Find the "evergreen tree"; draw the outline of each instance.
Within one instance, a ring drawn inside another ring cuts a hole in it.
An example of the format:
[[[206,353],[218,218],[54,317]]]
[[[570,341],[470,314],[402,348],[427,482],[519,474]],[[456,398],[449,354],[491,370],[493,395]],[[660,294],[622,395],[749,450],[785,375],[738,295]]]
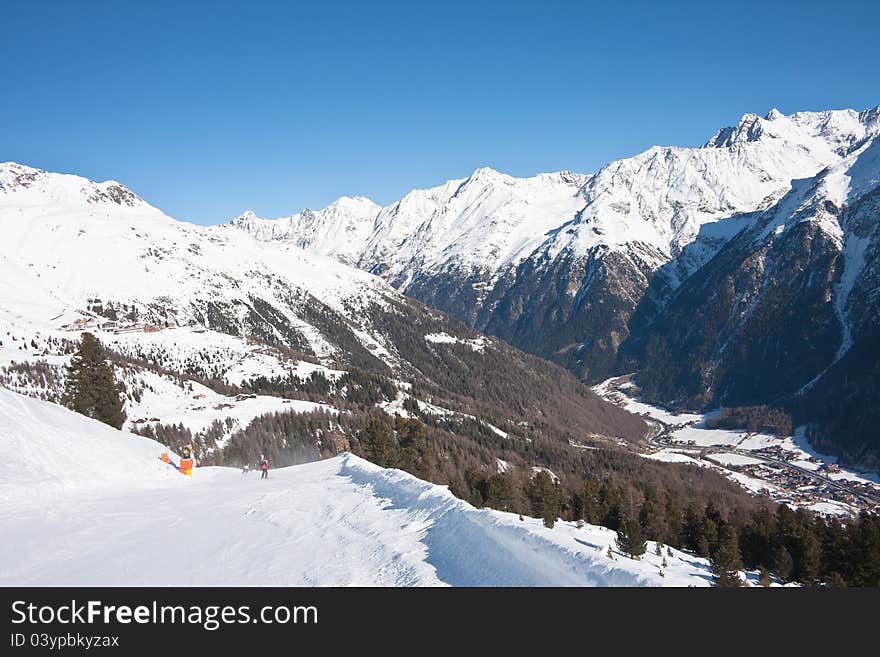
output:
[[[790,579],[793,568],[793,561],[789,552],[785,546],[779,546],[774,553],[774,564],[776,572],[783,581],[787,581]]]
[[[599,500],[597,512],[598,523],[608,528],[615,530],[619,528],[622,511],[621,493],[619,489],[607,480],[605,480],[600,487],[598,496]]]
[[[699,556],[706,557],[711,557],[712,552],[716,549],[719,539],[718,524],[713,515],[707,510],[707,514],[700,526],[700,535],[697,544],[697,552]]]
[[[70,409],[119,429],[123,426],[126,418],[122,402],[123,387],[116,382],[112,365],[108,361],[102,345],[92,333],[83,333],[81,342],[67,369],[62,403]]]
[[[702,533],[702,516],[696,507],[692,504],[687,507],[684,519],[682,524],[680,545],[686,549],[694,551],[700,554],[699,544]]]
[[[362,433],[362,442],[367,459],[382,467],[396,467],[398,459],[397,447],[392,430],[384,414],[372,413]]]
[[[429,453],[425,429],[425,425],[418,418],[403,418],[395,415],[394,425],[400,447],[400,455],[398,467],[422,479],[429,479],[433,468],[433,463]]]
[[[880,516],[867,514],[864,510],[860,515],[858,521],[852,525],[852,544],[853,548],[851,557],[852,561],[850,584],[854,586],[867,586],[876,587],[880,586]]]
[[[514,494],[513,484],[509,475],[505,473],[498,473],[489,478],[487,484],[487,492],[486,505],[492,508],[500,510],[507,511],[513,506]]]
[[[797,541],[797,553],[795,579],[806,585],[810,585],[815,584],[818,578],[821,565],[821,547],[819,542],[814,533],[810,529],[805,529]]]
[[[658,500],[658,494],[652,486],[645,486],[644,491],[644,499],[639,512],[639,520],[647,536],[650,536],[661,542],[668,531],[668,527],[665,515],[665,504],[661,504]]]
[[[678,548],[681,547],[681,534],[683,523],[682,513],[675,499],[671,496],[667,494],[665,507],[666,527],[666,534],[663,536],[664,542],[667,546],[671,545]]]
[[[528,495],[534,516],[542,518],[547,528],[553,528],[558,515],[561,499],[557,485],[546,471],[540,470],[533,477],[528,487]]]
[[[724,522],[719,533],[718,543],[711,556],[711,564],[716,586],[721,587],[738,587],[742,585],[738,572],[742,564],[737,535],[733,526]]]
[[[637,559],[647,551],[647,541],[642,527],[638,520],[633,514],[628,517],[623,519],[617,532],[617,537],[616,542],[618,549],[628,555],[633,559]]]

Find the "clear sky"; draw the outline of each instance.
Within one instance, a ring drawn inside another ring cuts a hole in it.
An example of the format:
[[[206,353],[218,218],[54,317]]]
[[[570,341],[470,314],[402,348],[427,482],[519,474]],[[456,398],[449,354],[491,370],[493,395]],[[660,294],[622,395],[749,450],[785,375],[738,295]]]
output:
[[[104,180],[117,179],[177,219],[216,224],[250,208],[262,216],[282,216],[306,207],[320,208],[342,195],[366,195],[385,205],[416,187],[433,186],[486,165],[518,176],[565,169],[588,172],[657,144],[700,145],[718,128],[735,122],[742,113],[873,106],[880,103],[880,2],[716,2],[458,1],[352,2],[57,2],[5,0],[0,13],[0,159]]]

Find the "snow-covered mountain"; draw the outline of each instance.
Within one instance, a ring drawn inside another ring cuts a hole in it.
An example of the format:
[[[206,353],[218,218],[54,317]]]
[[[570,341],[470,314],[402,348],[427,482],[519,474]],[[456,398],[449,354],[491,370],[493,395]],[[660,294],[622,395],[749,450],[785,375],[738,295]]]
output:
[[[811,430],[813,443],[842,455],[847,462],[874,468],[880,457],[876,428],[877,391],[880,387],[880,332],[880,299],[876,293],[880,285],[880,141],[871,139],[855,143],[841,160],[812,177],[795,181],[786,196],[765,211],[724,220],[710,230],[731,235],[722,248],[670,294],[664,268],[651,283],[658,291],[654,298],[663,300],[655,316],[646,309],[623,350],[625,362],[637,370],[643,393],[650,399],[695,406],[721,401],[734,405],[773,403],[790,407],[798,421],[817,424]]]
[[[317,212],[307,209],[288,217],[272,220],[258,218],[251,210],[232,220],[232,224],[262,241],[279,241],[292,243],[299,247],[321,255],[334,256],[345,262],[354,263],[358,259],[363,245],[370,236],[372,221],[381,208],[365,197],[342,197],[329,206]]]
[[[317,253],[334,254],[335,244],[344,243],[348,253],[357,253],[362,268],[377,268],[403,290],[414,277],[451,268],[454,263],[494,274],[540,252],[553,257],[568,249],[581,255],[596,246],[617,247],[639,242],[655,247],[668,257],[696,238],[700,226],[721,217],[765,207],[787,191],[792,180],[811,176],[874,137],[880,128],[877,108],[859,113],[852,110],[801,112],[786,116],[773,109],[765,117],[746,113],[736,125],[721,129],[701,148],[654,147],[637,156],[611,163],[594,175],[564,172],[519,179],[484,167],[465,179],[451,180],[438,187],[414,191],[384,209],[365,198],[342,198],[318,213],[309,210],[278,220],[257,219],[250,211],[230,222],[263,240],[291,241]]]
[[[203,436],[204,453],[220,450],[234,432],[245,429],[256,417],[274,412],[336,410],[358,404],[418,408],[419,403],[467,423],[512,426],[500,433],[534,441],[528,421],[551,414],[558,442],[570,428],[579,441],[584,434],[637,441],[647,431],[643,421],[610,405],[551,366],[495,340],[487,339],[449,318],[408,299],[378,277],[327,256],[313,254],[288,241],[261,241],[231,226],[200,227],[172,219],[115,182],[101,183],[9,163],[0,166],[0,279],[0,385],[57,401],[64,366],[81,331],[88,330],[127,361],[116,366],[128,389],[128,428],[173,425]],[[407,391],[415,384],[432,386],[419,400]],[[243,387],[254,385],[270,394],[243,395]],[[321,378],[312,389],[307,382],[314,375]]]
[[[416,190],[364,221],[362,246],[347,253],[360,267],[379,274],[399,290],[458,317],[470,326],[563,365],[585,381],[599,381],[612,372],[652,369],[665,391],[655,402],[697,404],[722,401],[777,402],[821,376],[831,375],[856,341],[853,321],[868,327],[873,319],[876,259],[873,234],[877,223],[873,197],[878,168],[872,145],[880,131],[880,105],[874,109],[744,115],[737,124],[720,129],[701,148],[653,147],[637,156],[610,163],[592,176],[564,173],[517,179],[486,169],[428,190]],[[765,317],[754,309],[772,300],[779,309],[771,326],[786,326],[775,346],[794,366],[781,380],[754,380],[761,368],[748,368],[742,351],[767,354],[766,342],[773,328],[755,328],[747,339],[741,327]],[[718,310],[707,283],[730,285],[730,317],[697,338],[689,319],[698,308],[681,300],[702,284],[699,312]],[[736,256],[749,270],[748,280],[727,280],[733,249],[744,249],[761,257]],[[767,292],[804,272],[804,286],[783,299]],[[670,351],[669,359],[645,359],[648,337],[669,339],[654,352]],[[706,359],[682,347],[685,333],[716,355]],[[684,370],[676,386],[658,365],[672,358]],[[684,312],[667,311],[666,332],[657,334],[667,305],[676,297]],[[800,333],[789,326],[817,326],[816,317],[824,317],[819,333]],[[769,250],[790,262],[770,268],[764,260]],[[730,341],[734,332],[750,346]],[[806,355],[800,345],[807,339],[812,346]]]
[[[297,310],[310,295],[335,312],[342,312],[352,305],[384,304],[398,295],[376,278],[285,244],[264,244],[236,231],[214,227],[207,228],[175,221],[117,183],[94,183],[78,176],[54,174],[11,163],[0,165],[0,219],[4,236],[0,262],[4,279],[20,283],[9,287],[27,293],[30,305],[41,304],[42,319],[47,323],[92,306],[101,307],[107,319],[126,313],[152,323],[166,319],[170,312],[180,324],[198,323],[208,328],[259,328],[268,339],[285,339],[285,343],[322,357],[332,355],[333,348],[316,328],[298,316]],[[362,342],[372,346],[376,343],[365,334]],[[6,313],[15,309],[4,303]],[[271,305],[272,311],[260,312]]]
[[[798,112],[787,117],[774,109],[763,117],[748,113],[734,126],[721,129],[701,148],[654,147],[637,156],[611,163],[593,175],[559,173],[519,179],[487,169],[431,189],[415,190],[394,204],[364,216],[358,229],[348,223],[303,221],[321,213],[306,213],[273,223],[238,219],[234,223],[263,239],[280,238],[301,243],[300,232],[314,234],[311,250],[332,255],[332,244],[345,244],[345,259],[382,276],[401,291],[451,313],[475,327],[558,362],[590,381],[602,378],[615,361],[617,348],[628,334],[627,323],[655,271],[700,237],[700,227],[723,219],[768,208],[788,192],[793,180],[812,177],[874,137],[880,129],[880,109],[861,111]],[[676,286],[718,248],[723,239],[708,231],[699,250],[693,248],[670,284]]]
[[[350,454],[301,466],[272,470],[267,482],[230,467],[196,468],[191,479],[182,476],[158,459],[168,448],[147,438],[121,432],[50,403],[31,399],[0,388],[0,518],[5,540],[0,543],[0,586],[162,585],[439,586],[707,586],[712,581],[707,560],[671,549],[662,557],[654,554],[654,543],[640,562],[627,558],[614,545],[615,532],[599,526],[560,523],[551,531],[537,519],[472,507],[446,490],[397,470],[385,470]]]

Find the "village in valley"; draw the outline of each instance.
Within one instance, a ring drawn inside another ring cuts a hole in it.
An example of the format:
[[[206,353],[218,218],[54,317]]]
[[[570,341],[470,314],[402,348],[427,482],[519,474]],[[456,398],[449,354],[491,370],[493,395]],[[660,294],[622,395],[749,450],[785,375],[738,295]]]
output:
[[[616,377],[596,386],[594,390],[603,397],[644,417],[654,429],[643,457],[663,461],[687,463],[717,470],[755,494],[767,495],[776,502],[796,508],[804,507],[826,515],[854,515],[862,511],[880,512],[880,477],[875,473],[858,473],[840,466],[835,459],[814,452],[805,437],[804,427],[800,427],[790,436],[779,437],[768,433],[726,429],[708,428],[707,423],[715,414],[677,413],[642,402],[637,394],[638,389],[629,377]]]

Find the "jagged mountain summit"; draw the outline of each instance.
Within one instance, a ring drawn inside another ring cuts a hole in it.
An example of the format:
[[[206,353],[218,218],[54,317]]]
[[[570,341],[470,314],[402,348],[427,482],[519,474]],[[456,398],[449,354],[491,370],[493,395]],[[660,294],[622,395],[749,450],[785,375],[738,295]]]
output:
[[[369,237],[372,220],[381,208],[366,197],[342,197],[321,211],[304,210],[291,216],[273,220],[261,219],[248,210],[230,223],[262,241],[280,241],[292,243],[299,247],[321,255],[334,256],[347,263],[354,263],[358,259],[361,246]]]
[[[611,247],[642,241],[670,255],[694,239],[699,226],[720,216],[757,209],[784,194],[792,179],[809,176],[846,155],[878,132],[877,108],[859,113],[849,110],[795,113],[788,117],[773,109],[765,117],[746,113],[737,125],[721,129],[700,148],[654,147],[639,155],[611,163],[593,175],[564,172],[517,178],[484,167],[467,178],[453,180],[434,188],[413,191],[388,207],[380,208],[367,199],[343,197],[320,212],[308,210],[277,220],[262,220],[247,212],[230,222],[260,239],[293,241],[312,251],[332,255],[334,243],[353,242],[346,247],[359,253],[359,264],[366,269],[381,268],[385,276],[404,288],[417,274],[447,269],[452,261],[494,272],[531,256],[541,244],[551,256],[567,249],[582,251],[601,245]]]

